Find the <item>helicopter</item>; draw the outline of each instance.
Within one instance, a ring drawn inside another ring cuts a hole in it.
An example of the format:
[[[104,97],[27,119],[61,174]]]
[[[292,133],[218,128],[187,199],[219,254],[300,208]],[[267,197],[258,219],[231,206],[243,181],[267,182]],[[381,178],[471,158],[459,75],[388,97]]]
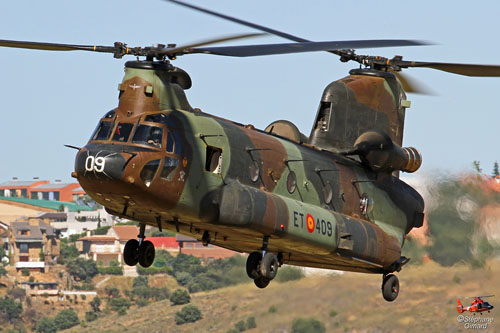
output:
[[[482,316],[482,312],[488,311],[489,314],[490,312],[494,307],[487,302],[482,299],[488,297],[492,297],[495,295],[489,295],[487,296],[463,297],[457,297],[457,309],[458,313],[462,313],[466,311],[471,311],[474,315],[479,312]],[[464,307],[460,301],[460,298],[473,298],[473,300],[470,306],[466,307]]]
[[[382,295],[388,301],[394,301],[399,293],[399,282],[396,274],[410,260],[400,255],[406,234],[412,229],[422,226],[424,215],[424,201],[417,191],[399,179],[399,172],[416,172],[422,163],[421,155],[416,148],[402,146],[405,110],[410,106],[405,93],[412,90],[410,86],[403,88],[403,78],[398,72],[407,67],[426,67],[469,76],[500,76],[500,66],[405,61],[399,56],[391,58],[357,54],[354,49],[382,47],[425,45],[425,42],[408,40],[376,40],[313,42],[282,32],[177,1],[170,1],[271,34],[290,39],[293,43],[206,47],[211,43],[254,37],[255,33],[243,34],[186,45],[159,45],[152,47],[134,47],[118,42],[110,46],[78,45],[0,40],[0,46],[55,51],[84,51],[110,53],[117,59],[129,55],[143,59],[125,62],[125,75],[119,86],[119,106],[103,115],[85,147],[76,147],[75,170],[72,174],[90,196],[114,215],[140,222],[138,239],[130,240],[124,248],[125,264],[151,266],[155,255],[154,245],[144,237],[146,224],[198,238],[206,245],[212,244],[248,254],[246,272],[258,288],[265,288],[275,277],[280,266],[284,264],[378,274],[382,274]],[[353,61],[361,64],[345,78],[332,82],[324,90],[310,135],[306,136],[291,122],[280,120],[273,122],[263,130],[205,113],[189,104],[185,91],[192,85],[189,73],[171,64],[177,57],[192,54],[244,57],[328,50],[344,62]]]

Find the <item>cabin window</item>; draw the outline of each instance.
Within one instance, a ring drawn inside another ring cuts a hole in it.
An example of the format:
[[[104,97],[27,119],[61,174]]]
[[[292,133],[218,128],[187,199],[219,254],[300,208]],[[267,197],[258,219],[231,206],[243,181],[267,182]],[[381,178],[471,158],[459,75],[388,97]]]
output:
[[[154,160],[149,162],[145,165],[141,171],[140,176],[145,185],[148,187],[150,186],[155,176],[160,164],[160,160]]]
[[[205,170],[215,174],[219,174],[221,173],[222,163],[222,149],[216,147],[208,146],[206,148],[206,157]]]
[[[175,143],[174,138],[171,132],[168,132],[167,137],[166,150],[167,152],[172,153],[174,152]]]
[[[139,125],[136,131],[132,140],[132,143],[143,144],[149,145],[157,148],[161,148],[162,146],[163,129],[159,127],[153,126],[143,125]]]
[[[287,178],[287,189],[290,194],[294,193],[295,189],[296,191],[297,183],[296,176],[294,172],[295,171],[290,171]]]
[[[114,121],[101,121],[91,137],[91,140],[108,140],[109,138],[114,125]]]
[[[321,102],[319,107],[318,116],[316,120],[316,124],[315,129],[326,132],[327,130],[328,132],[329,121],[331,113],[331,103],[329,102]]]
[[[112,139],[113,141],[126,142],[127,142],[134,125],[135,124],[129,123],[119,123],[116,129]]]
[[[164,163],[164,164],[160,177],[169,181],[172,181],[173,177],[175,173],[175,169],[177,168],[179,161],[176,159],[168,157],[166,157]]]
[[[332,186],[328,181],[323,188],[323,193],[324,201],[326,204],[330,204],[332,202],[333,196],[333,190]]]

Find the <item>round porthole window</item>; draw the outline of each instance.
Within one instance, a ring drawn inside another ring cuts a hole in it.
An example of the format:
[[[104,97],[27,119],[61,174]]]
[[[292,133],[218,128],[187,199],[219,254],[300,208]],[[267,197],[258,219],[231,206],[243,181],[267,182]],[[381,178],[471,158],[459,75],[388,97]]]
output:
[[[250,177],[252,181],[252,182],[256,182],[259,178],[260,174],[260,169],[259,164],[257,161],[253,160],[249,167]]]
[[[290,171],[287,178],[287,189],[290,194],[292,194],[295,190],[297,186],[296,176],[294,172],[292,171]]]
[[[324,201],[326,204],[330,204],[333,198],[333,191],[332,187],[330,183],[326,183],[323,189]]]

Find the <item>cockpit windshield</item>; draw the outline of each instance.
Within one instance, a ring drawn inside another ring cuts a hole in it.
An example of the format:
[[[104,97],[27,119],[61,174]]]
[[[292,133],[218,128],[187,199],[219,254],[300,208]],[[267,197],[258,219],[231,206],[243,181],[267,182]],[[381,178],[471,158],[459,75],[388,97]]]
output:
[[[101,121],[91,137],[91,140],[108,140],[109,138],[114,125],[114,121]]]
[[[134,124],[130,123],[119,123],[116,129],[112,139],[113,141],[126,142],[127,142],[133,127],[134,127]]]
[[[158,148],[162,148],[163,129],[160,127],[145,125],[139,125],[136,130],[131,143],[144,144],[149,145]]]

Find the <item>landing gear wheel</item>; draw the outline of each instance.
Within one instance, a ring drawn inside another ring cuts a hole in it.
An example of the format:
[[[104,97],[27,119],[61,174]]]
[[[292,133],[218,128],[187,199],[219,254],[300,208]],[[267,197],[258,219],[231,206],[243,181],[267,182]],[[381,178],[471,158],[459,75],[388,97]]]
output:
[[[268,252],[267,252],[262,259],[261,263],[260,264],[260,272],[261,276],[270,281],[270,280],[274,279],[277,273],[279,265],[278,259],[274,253]]]
[[[262,289],[266,287],[267,287],[270,282],[270,280],[265,278],[266,277],[260,277],[255,279],[254,278],[254,282],[257,287]]]
[[[146,268],[151,266],[154,260],[155,256],[155,248],[152,242],[151,242],[147,240],[142,242],[141,246],[139,248],[138,255],[139,259],[139,263],[142,267]]]
[[[124,260],[125,263],[130,266],[134,266],[138,263],[139,259],[138,249],[139,247],[139,242],[135,239],[130,239],[125,245],[123,252],[123,256]]]
[[[398,278],[394,275],[392,274],[388,274],[390,275],[385,276],[383,280],[382,289],[382,293],[385,300],[390,302],[394,301],[397,297],[399,293],[399,282]]]
[[[259,268],[259,264],[262,258],[262,257],[261,253],[257,252],[253,252],[251,253],[250,253],[247,259],[246,266],[246,271],[249,278],[254,279],[258,278],[260,275]]]

